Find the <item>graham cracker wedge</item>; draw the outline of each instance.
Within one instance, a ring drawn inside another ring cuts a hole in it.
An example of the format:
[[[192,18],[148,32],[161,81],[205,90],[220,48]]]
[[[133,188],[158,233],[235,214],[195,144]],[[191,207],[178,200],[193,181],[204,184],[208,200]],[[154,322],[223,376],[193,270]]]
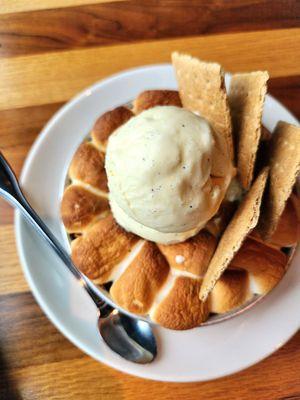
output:
[[[224,73],[220,65],[216,63],[211,63],[205,62],[187,55],[174,52],[172,55],[172,61],[175,71],[179,87],[179,92],[183,107],[198,113],[209,121],[219,139],[222,143],[222,147],[227,154],[233,159],[233,147],[231,118],[224,79]]]
[[[223,234],[209,265],[200,290],[200,300],[205,301],[209,294],[224,271],[229,264],[235,254],[239,249],[246,236],[256,225],[259,217],[261,201],[268,175],[268,168],[264,168],[261,172],[248,192],[242,201],[238,209]]]
[[[233,129],[236,144],[237,154],[236,154],[239,178],[244,189],[249,189],[253,178],[254,168],[257,150],[261,134],[261,121],[265,96],[267,89],[267,81],[269,77],[267,71],[256,71],[256,72],[233,74],[232,76],[229,94],[229,102],[232,115]]]
[[[277,125],[271,139],[270,146],[270,184],[263,205],[263,211],[259,227],[260,234],[264,240],[269,240],[275,231],[281,215],[285,207],[286,202],[290,195],[300,169],[300,127],[296,126],[280,121]]]

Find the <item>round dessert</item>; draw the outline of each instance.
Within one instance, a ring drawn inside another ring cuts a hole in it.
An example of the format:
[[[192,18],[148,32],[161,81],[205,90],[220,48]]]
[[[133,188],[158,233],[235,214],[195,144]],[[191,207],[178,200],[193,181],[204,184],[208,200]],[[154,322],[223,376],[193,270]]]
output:
[[[185,240],[199,232],[216,213],[224,196],[231,177],[230,159],[224,167],[224,179],[218,180],[211,176],[213,157],[218,156],[213,150],[215,143],[211,127],[206,120],[185,109],[173,106],[158,106],[147,110],[132,118],[119,128],[110,136],[107,147],[105,164],[108,180],[110,204],[116,221],[127,231],[132,232],[147,240],[166,244],[180,242]]]
[[[97,285],[104,285],[116,305],[136,315],[148,316],[153,321],[167,328],[180,330],[193,328],[203,324],[213,315],[219,320],[228,312],[232,315],[249,301],[264,295],[274,288],[284,275],[290,256],[298,241],[299,199],[294,188],[300,164],[300,128],[280,121],[271,136],[261,125],[262,112],[268,74],[264,71],[232,75],[229,96],[226,91],[222,69],[217,63],[206,63],[188,56],[174,53],[173,61],[180,91],[152,90],[143,92],[133,101],[133,109],[118,107],[100,116],[95,123],[88,139],[79,146],[69,167],[68,184],[63,195],[61,206],[62,219],[71,242],[71,254],[74,262],[83,273]],[[233,147],[232,128],[238,141]]]

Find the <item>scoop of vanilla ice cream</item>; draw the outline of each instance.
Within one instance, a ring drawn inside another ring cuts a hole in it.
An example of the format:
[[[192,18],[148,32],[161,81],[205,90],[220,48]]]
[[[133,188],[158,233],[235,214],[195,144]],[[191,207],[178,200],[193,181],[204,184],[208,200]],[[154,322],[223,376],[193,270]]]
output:
[[[106,155],[106,166],[112,211],[117,222],[126,229],[146,239],[162,243],[172,243],[182,241],[196,234],[216,212],[225,193],[218,185],[214,185],[210,175],[211,169],[214,140],[210,126],[204,119],[185,109],[172,106],[159,106],[145,111],[134,117],[115,131],[109,138]]]

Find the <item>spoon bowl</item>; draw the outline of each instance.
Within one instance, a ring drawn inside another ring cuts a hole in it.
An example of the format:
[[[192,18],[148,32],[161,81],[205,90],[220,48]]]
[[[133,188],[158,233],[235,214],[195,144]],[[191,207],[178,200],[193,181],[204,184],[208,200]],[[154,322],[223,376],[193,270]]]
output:
[[[99,331],[103,339],[109,347],[124,358],[130,361],[141,364],[146,364],[152,362],[156,356],[157,352],[156,342],[151,327],[147,322],[137,319],[129,317],[124,314],[119,313],[116,309],[110,314],[109,318],[102,318],[100,314],[98,321],[98,325]]]

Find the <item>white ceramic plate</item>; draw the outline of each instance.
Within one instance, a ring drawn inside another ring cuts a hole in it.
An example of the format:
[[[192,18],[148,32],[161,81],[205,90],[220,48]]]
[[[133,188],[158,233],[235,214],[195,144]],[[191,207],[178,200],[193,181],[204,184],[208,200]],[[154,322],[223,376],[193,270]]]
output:
[[[180,332],[172,331],[159,327],[154,328],[158,343],[158,357],[152,364],[142,366],[125,361],[108,349],[99,336],[96,328],[97,310],[86,294],[37,235],[17,213],[16,218],[17,246],[25,275],[36,299],[49,318],[63,334],[77,346],[92,357],[110,366],[133,375],[156,380],[181,382],[204,381],[224,376],[241,370],[261,360],[282,346],[300,327],[300,270],[299,266],[300,256],[298,251],[285,277],[270,295],[255,307],[241,315],[220,324]],[[59,215],[59,206],[68,166],[77,147],[91,128],[95,120],[101,113],[132,100],[137,94],[146,89],[165,88],[173,89],[177,87],[173,71],[171,65],[155,65],[135,69],[118,74],[94,85],[80,94],[67,104],[51,119],[38,138],[27,157],[21,178],[21,184],[30,201],[56,235],[63,241],[65,240]],[[277,101],[267,96],[263,121],[268,130],[272,130],[279,119],[298,124],[297,120]]]

